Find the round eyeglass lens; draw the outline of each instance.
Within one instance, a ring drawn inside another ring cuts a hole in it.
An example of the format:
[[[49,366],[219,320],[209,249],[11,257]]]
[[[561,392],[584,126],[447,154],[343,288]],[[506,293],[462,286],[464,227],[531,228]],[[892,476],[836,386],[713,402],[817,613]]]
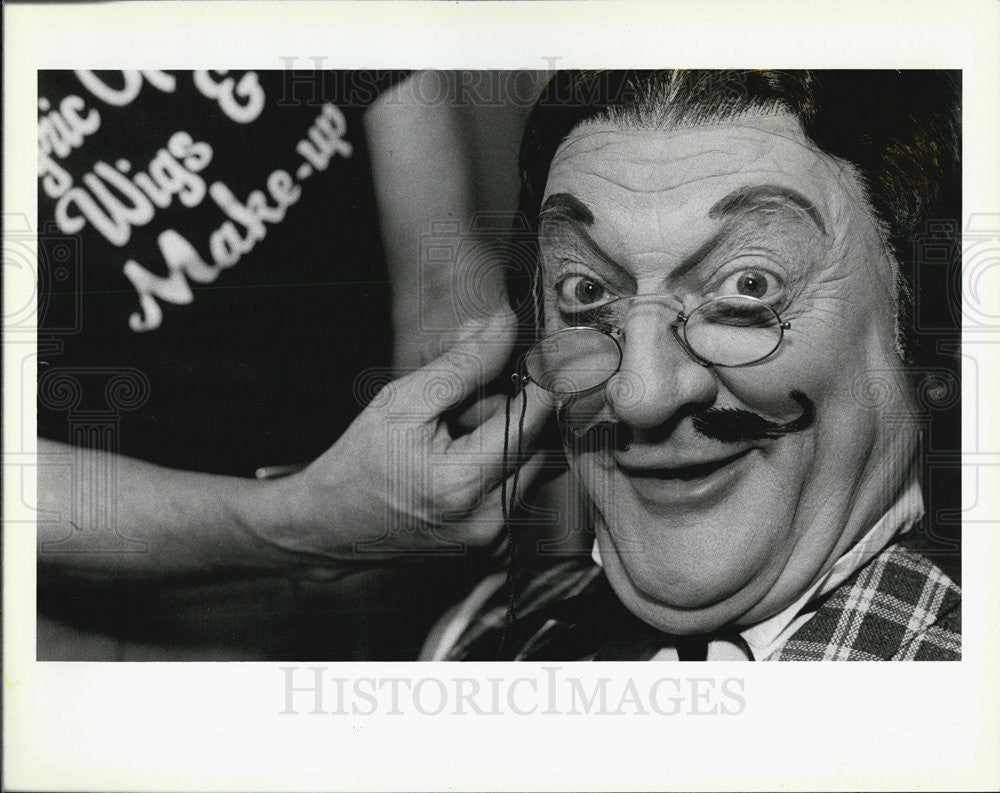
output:
[[[768,357],[778,348],[783,336],[782,323],[777,314],[766,303],[748,296],[728,296],[714,299],[700,305],[692,312],[684,326],[684,338],[693,352],[710,363],[722,366],[740,366],[756,362]]]
[[[594,328],[585,327],[563,329],[542,339],[529,350],[525,358],[525,369],[531,380],[544,389],[554,393],[565,395],[579,393],[599,386],[617,372],[621,361],[620,347],[612,337]]]

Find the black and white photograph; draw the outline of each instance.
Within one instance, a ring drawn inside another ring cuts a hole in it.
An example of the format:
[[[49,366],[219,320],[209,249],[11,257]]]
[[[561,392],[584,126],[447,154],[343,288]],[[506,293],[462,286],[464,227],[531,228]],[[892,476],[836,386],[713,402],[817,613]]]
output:
[[[650,4],[623,4],[611,58],[593,43],[554,35],[617,14],[599,3],[288,3],[163,3],[161,34],[141,22],[150,4],[124,3],[123,19],[61,55],[52,40],[6,69],[5,163],[14,145],[33,186],[4,177],[4,444],[5,762],[15,789],[762,789],[986,789],[998,781],[996,691],[983,677],[996,656],[995,422],[990,418],[998,324],[995,75],[972,22],[997,20],[988,3],[936,29],[946,56],[914,58],[942,8],[890,38],[899,56],[858,43],[856,57],[764,56],[751,40],[733,61],[715,41],[707,65]],[[57,11],[29,5],[10,10],[25,45],[71,26],[82,4]],[[210,48],[212,22],[237,19],[247,12],[246,40]],[[506,61],[495,53],[533,16],[538,27]],[[449,744],[463,756],[450,769],[431,747]],[[431,55],[458,30],[468,33],[450,56]],[[681,25],[711,33],[704,10]],[[366,49],[360,31],[384,34]]]
[[[960,74],[947,71],[571,70],[545,75],[527,119],[514,100],[534,76],[508,72],[305,72],[40,72],[39,213],[47,272],[39,294],[39,428],[40,508],[62,519],[39,524],[39,660],[414,660],[422,632],[435,631],[423,657],[438,660],[712,660],[955,660],[961,658],[958,510],[958,294],[950,294],[959,247]],[[930,483],[942,503],[924,503]]]

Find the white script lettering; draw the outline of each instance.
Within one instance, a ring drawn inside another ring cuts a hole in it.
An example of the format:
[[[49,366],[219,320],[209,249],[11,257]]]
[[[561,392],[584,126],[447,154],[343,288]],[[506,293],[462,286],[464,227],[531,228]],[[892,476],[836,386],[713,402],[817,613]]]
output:
[[[198,283],[210,283],[218,277],[219,270],[206,264],[191,244],[175,231],[168,229],[159,235],[157,239],[160,250],[167,264],[168,276],[164,277],[154,275],[133,260],[127,261],[123,268],[123,272],[133,285],[138,295],[141,312],[133,312],[128,319],[129,327],[136,332],[154,330],[162,324],[162,311],[155,298],[176,305],[185,305],[192,302],[193,296],[185,276]]]
[[[191,244],[175,231],[169,230],[158,236],[158,243],[167,265],[168,275],[164,277],[151,273],[132,259],[125,263],[123,271],[138,293],[141,312],[134,312],[129,318],[129,327],[136,332],[154,330],[162,324],[163,312],[156,300],[177,305],[192,303],[193,294],[185,276],[198,283],[211,283],[223,269],[232,267],[266,235],[266,225],[282,222],[288,207],[297,201],[301,192],[287,172],[276,169],[267,179],[268,192],[274,204],[269,203],[263,191],[252,191],[244,202],[240,202],[226,185],[216,181],[208,189],[212,198],[228,217],[209,237],[209,247],[214,266],[205,263]]]
[[[127,175],[132,165],[124,160],[119,160],[114,168],[101,160],[94,164],[93,172],[82,176],[84,187],[74,187],[61,196],[56,206],[55,216],[61,232],[77,234],[88,222],[115,246],[122,247],[130,240],[132,228],[145,225],[153,219],[156,209],[169,206],[175,194],[185,207],[196,207],[204,198],[206,191],[205,181],[197,174],[211,162],[212,150],[207,143],[193,141],[188,133],[180,131],[170,137],[166,147],[157,151],[146,173],[140,172],[130,179]]]
[[[120,88],[114,88],[106,83],[91,70],[76,70],[75,74],[81,82],[94,96],[108,104],[118,107],[128,105],[137,97],[142,87],[144,79],[160,91],[167,93],[173,93],[176,86],[176,78],[164,72],[157,70],[121,70],[124,85]]]
[[[245,124],[255,120],[263,109],[265,96],[256,73],[252,71],[246,72],[237,82],[231,77],[227,77],[228,70],[218,70],[214,73],[225,79],[216,82],[209,70],[196,70],[193,74],[194,85],[206,97],[217,100],[220,108],[230,119],[238,123]]]
[[[61,100],[58,108],[41,117],[38,123],[38,176],[47,195],[51,198],[60,198],[73,184],[72,176],[50,155],[63,159],[83,144],[86,137],[99,129],[101,121],[98,111],[92,107],[84,116],[80,114],[87,108],[84,100],[76,95],[69,95]],[[41,100],[39,104],[46,110],[49,106],[47,100]]]
[[[351,157],[353,150],[352,144],[342,139],[347,130],[346,118],[340,109],[331,103],[327,103],[322,107],[320,115],[308,131],[308,138],[298,142],[295,150],[318,171],[324,171],[336,153],[345,158]]]

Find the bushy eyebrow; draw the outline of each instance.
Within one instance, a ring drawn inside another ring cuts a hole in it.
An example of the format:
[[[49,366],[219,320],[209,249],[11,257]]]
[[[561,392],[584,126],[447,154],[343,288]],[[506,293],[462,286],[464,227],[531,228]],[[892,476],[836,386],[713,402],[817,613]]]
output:
[[[581,201],[573,195],[566,193],[559,193],[548,196],[541,208],[540,217],[551,216],[557,214],[567,219],[586,226],[591,226],[594,222],[594,216],[590,209]]]
[[[588,251],[596,257],[605,270],[604,276],[610,275],[609,282],[617,288],[630,289],[634,293],[637,288],[636,279],[629,271],[616,262],[590,236],[584,228],[593,224],[594,216],[590,209],[579,199],[568,193],[552,194],[544,203],[539,216],[542,223],[549,222],[567,225]],[[699,266],[714,250],[722,245],[731,235],[731,229],[724,227],[684,260],[670,273],[669,278],[675,280],[682,277]]]
[[[697,267],[713,252],[731,239],[734,232],[732,223],[744,214],[760,210],[775,210],[797,221],[802,221],[805,214],[822,234],[827,235],[823,219],[815,205],[799,192],[779,185],[765,184],[740,187],[719,200],[709,209],[708,217],[725,221],[721,229],[682,262],[668,275],[671,280],[682,278]],[[579,199],[568,192],[549,195],[538,214],[541,221],[565,222],[582,242],[614,276],[613,280],[619,285],[636,288],[635,278],[629,271],[616,262],[590,237],[585,228],[594,224],[594,213]]]
[[[803,213],[811,220],[821,233],[826,234],[826,229],[821,215],[814,203],[795,190],[777,185],[765,184],[738,188],[714,204],[708,214],[711,219],[727,218],[747,212],[764,209],[783,211],[793,218],[801,219]]]
[[[546,200],[540,212],[541,223],[564,221],[572,230],[574,235],[589,252],[596,257],[603,275],[614,288],[628,292],[635,293],[637,286],[636,278],[627,270],[610,257],[587,232],[585,228],[593,224],[595,218],[589,208],[573,195],[564,193],[550,195]]]

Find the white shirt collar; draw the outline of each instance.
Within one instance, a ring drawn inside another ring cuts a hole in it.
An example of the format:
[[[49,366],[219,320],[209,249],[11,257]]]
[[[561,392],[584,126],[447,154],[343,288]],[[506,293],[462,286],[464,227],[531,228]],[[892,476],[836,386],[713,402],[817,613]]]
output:
[[[874,526],[821,576],[795,601],[782,611],[763,621],[743,630],[740,634],[752,651],[755,659],[764,660],[781,648],[785,643],[811,615],[801,613],[810,602],[827,594],[835,589],[886,547],[895,536],[909,531],[924,515],[922,491],[914,475],[897,500]],[[723,640],[711,642],[707,660],[746,660],[745,654],[732,643]],[[671,648],[664,648],[652,660],[677,660],[676,652]],[[602,564],[596,538],[592,550],[592,558],[597,565]]]

